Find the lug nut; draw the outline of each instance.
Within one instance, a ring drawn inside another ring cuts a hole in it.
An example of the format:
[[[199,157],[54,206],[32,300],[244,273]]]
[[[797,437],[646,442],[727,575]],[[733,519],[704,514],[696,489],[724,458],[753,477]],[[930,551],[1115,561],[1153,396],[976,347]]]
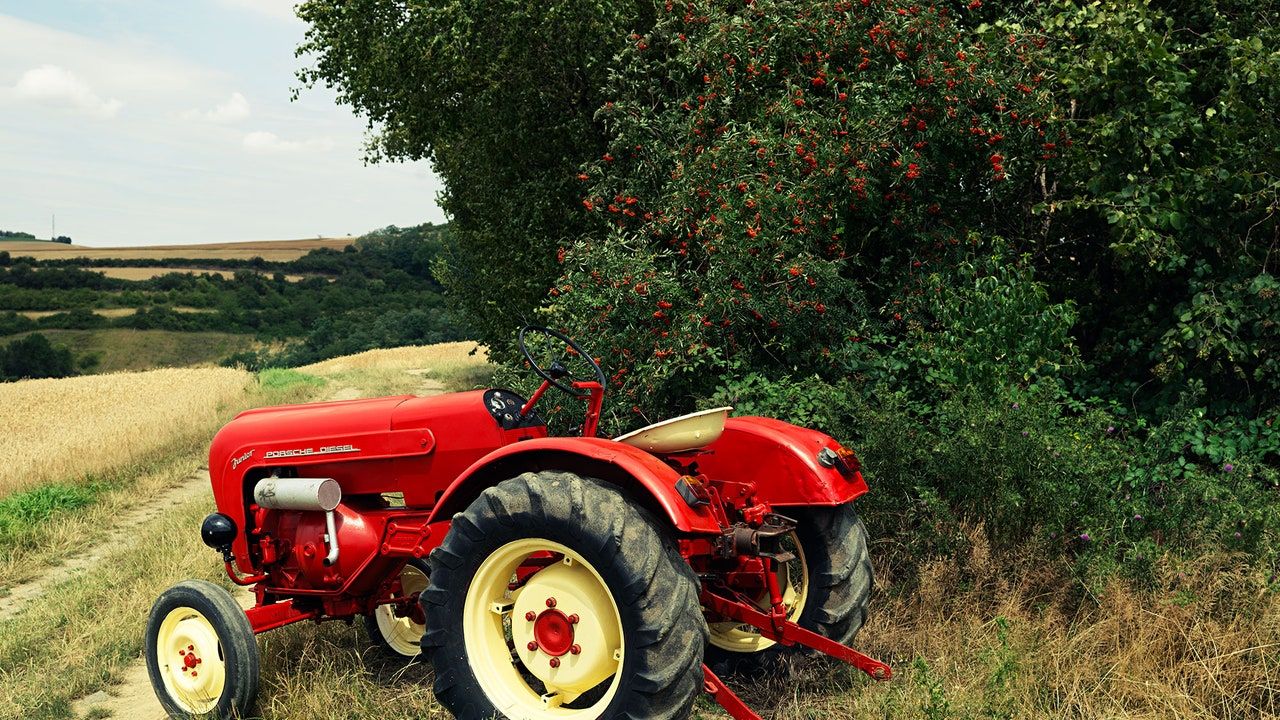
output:
[[[550,666],[553,668],[558,668],[560,665],[560,660],[557,656],[550,659]]]
[[[549,608],[556,608],[557,603],[554,597],[548,597],[546,601],[546,606]]]
[[[580,620],[579,616],[576,614],[570,614],[567,619],[570,624],[578,624]]]
[[[581,653],[581,648],[579,644],[574,644],[570,646],[569,652],[574,655],[577,655]]]
[[[539,648],[538,642],[534,641],[530,641],[527,645],[527,649],[532,652],[536,652]]]
[[[535,621],[537,616],[535,612],[529,610],[525,615],[525,619],[530,622]]]

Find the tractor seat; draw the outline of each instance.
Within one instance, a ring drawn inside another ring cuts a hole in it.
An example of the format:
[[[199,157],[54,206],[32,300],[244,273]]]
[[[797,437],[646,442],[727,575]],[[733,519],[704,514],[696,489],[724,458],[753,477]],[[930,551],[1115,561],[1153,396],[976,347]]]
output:
[[[716,441],[723,432],[728,414],[734,408],[725,406],[684,415],[647,426],[615,438],[619,442],[656,454],[665,454],[685,452],[702,448]]]

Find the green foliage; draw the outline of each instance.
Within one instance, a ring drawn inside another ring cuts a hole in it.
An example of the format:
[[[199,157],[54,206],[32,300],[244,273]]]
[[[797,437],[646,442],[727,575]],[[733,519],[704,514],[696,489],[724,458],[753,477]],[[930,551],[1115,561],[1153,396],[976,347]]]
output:
[[[292,340],[283,350],[245,352],[227,359],[226,364],[253,368],[304,364],[325,358],[380,347],[441,342],[462,338],[450,314],[445,311],[441,288],[433,271],[443,247],[446,229],[428,224],[409,228],[387,227],[358,238],[347,252],[318,249],[297,260],[286,262],[222,261],[237,269],[230,279],[214,273],[170,273],[147,280],[133,281],[107,278],[103,274],[78,267],[79,261],[22,261],[8,270],[0,268],[0,307],[21,310],[64,310],[35,320],[12,313],[0,314],[0,336],[38,329],[77,329],[122,328],[184,332],[213,331],[252,334],[265,341]],[[132,315],[108,318],[93,312],[94,307],[136,307]],[[285,273],[311,275],[298,283],[285,280]],[[271,276],[261,273],[261,269],[276,270]],[[202,312],[178,311],[185,306]]]
[[[30,233],[19,231],[0,230],[0,239],[34,240],[35,236]]]
[[[961,522],[979,522],[999,544],[1044,541],[1081,560],[1085,574],[1122,570],[1142,576],[1158,554],[1227,547],[1271,561],[1280,527],[1280,450],[1274,429],[1280,398],[1280,283],[1276,278],[1280,149],[1280,37],[1273,2],[948,3],[935,5],[777,0],[595,5],[573,14],[554,4],[534,19],[522,5],[463,2],[404,7],[386,0],[310,0],[302,10],[312,27],[304,49],[319,58],[303,80],[329,83],[372,122],[374,155],[439,161],[456,230],[440,269],[468,323],[507,360],[504,344],[526,320],[555,325],[590,343],[612,379],[605,429],[617,431],[714,402],[823,428],[863,452],[874,492],[865,500],[873,520],[911,553],[951,553],[967,541]]]
[[[36,378],[56,378],[74,375],[76,370],[72,354],[65,346],[55,346],[44,336],[38,333],[34,333],[12,341],[0,348],[0,381]]]

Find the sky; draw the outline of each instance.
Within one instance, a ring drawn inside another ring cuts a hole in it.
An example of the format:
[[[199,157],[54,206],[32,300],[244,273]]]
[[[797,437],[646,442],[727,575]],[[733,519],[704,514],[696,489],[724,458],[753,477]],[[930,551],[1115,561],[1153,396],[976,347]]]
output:
[[[292,13],[293,0],[0,0],[0,229],[23,231],[48,239],[55,216],[57,233],[87,246],[149,245],[358,235],[378,227],[445,221],[435,199],[442,185],[426,163],[363,164],[366,122],[334,102],[334,92],[323,88],[305,89],[291,102],[296,70],[306,61],[293,56],[306,28]]]

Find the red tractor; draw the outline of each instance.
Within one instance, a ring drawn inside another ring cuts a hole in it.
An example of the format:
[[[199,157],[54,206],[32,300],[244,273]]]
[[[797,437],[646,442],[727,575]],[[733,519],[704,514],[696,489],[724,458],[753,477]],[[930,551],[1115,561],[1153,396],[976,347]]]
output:
[[[217,509],[200,528],[204,543],[221,552],[231,581],[252,588],[257,602],[245,611],[224,588],[192,580],[167,589],[152,607],[145,635],[149,676],[163,708],[174,716],[240,717],[255,702],[259,657],[254,635],[294,622],[365,619],[370,635],[390,652],[433,662],[436,698],[459,719],[685,718],[699,693],[708,693],[735,718],[758,717],[715,675],[806,647],[851,663],[877,680],[888,679],[891,668],[846,646],[863,623],[872,580],[866,532],[851,503],[867,491],[856,456],[829,436],[773,419],[728,416],[730,407],[694,413],[611,439],[596,437],[606,377],[587,352],[559,332],[530,326],[520,333],[520,350],[543,384],[526,400],[507,390],[490,389],[428,397],[403,396],[258,409],[242,413],[214,436],[208,463]],[[585,421],[573,437],[552,437],[534,407],[551,388],[586,401]]]

